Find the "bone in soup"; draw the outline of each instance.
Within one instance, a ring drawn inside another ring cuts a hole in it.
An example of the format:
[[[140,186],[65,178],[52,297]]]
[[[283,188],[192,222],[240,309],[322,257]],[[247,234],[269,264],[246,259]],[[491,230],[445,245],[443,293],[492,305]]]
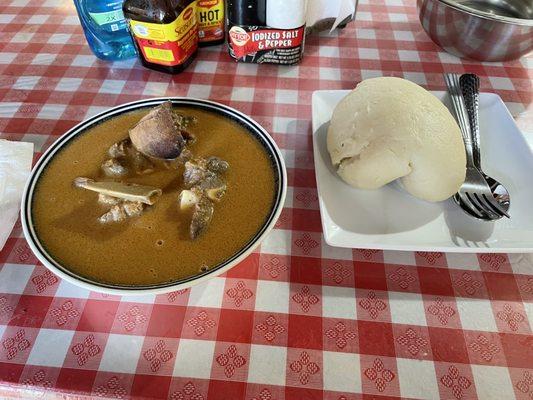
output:
[[[32,203],[33,220],[39,240],[50,254],[62,265],[79,275],[98,282],[116,285],[153,285],[175,281],[195,275],[228,259],[246,245],[262,227],[271,211],[275,194],[275,175],[268,155],[260,143],[241,125],[218,114],[192,107],[178,107],[172,111],[196,121],[183,132],[181,159],[169,162],[142,156],[132,145],[131,141],[137,144],[132,127],[139,127],[148,110],[135,111],[109,119],[86,131],[62,149],[50,162],[38,180]],[[136,193],[142,193],[144,188],[148,188],[153,203],[116,198],[113,191],[97,192],[99,186],[110,182],[116,186],[135,185]],[[135,160],[142,157],[139,165],[114,155],[128,153],[123,149],[117,152],[117,146],[125,143],[133,149]]]

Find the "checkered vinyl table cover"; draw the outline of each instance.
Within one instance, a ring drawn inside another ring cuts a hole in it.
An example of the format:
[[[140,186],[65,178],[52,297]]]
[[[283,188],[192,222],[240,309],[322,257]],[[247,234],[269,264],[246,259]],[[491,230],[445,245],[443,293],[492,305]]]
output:
[[[443,90],[442,71],[473,71],[482,77],[484,91],[496,92],[503,98],[523,129],[532,129],[531,89],[533,58],[502,64],[467,63],[439,50],[420,29],[414,0],[361,0],[356,22],[342,32],[308,37],[304,62],[293,68],[235,64],[222,46],[201,50],[197,60],[186,72],[174,77],[143,69],[135,60],[110,64],[97,60],[89,51],[70,1],[3,0],[0,5],[0,137],[35,142],[38,156],[56,137],[86,117],[121,103],[154,96],[191,96],[220,101],[251,115],[270,131],[283,151],[288,168],[289,186],[286,205],[275,229],[256,252],[228,273],[188,290],[139,298],[115,297],[88,292],[60,280],[42,266],[32,254],[17,224],[0,256],[0,396],[53,398],[64,396],[118,398],[169,398],[174,400],[239,399],[253,400],[314,399],[348,400],[373,398],[448,399],[533,399],[533,258],[528,255],[471,255],[332,248],[325,244],[321,232],[311,144],[310,101],[314,89],[350,89],[363,78],[385,75],[403,76],[433,90]]]

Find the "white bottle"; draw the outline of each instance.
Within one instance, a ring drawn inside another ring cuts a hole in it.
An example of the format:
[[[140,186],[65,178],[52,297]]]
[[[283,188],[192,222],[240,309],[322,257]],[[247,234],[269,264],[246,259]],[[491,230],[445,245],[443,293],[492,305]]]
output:
[[[266,5],[266,18],[267,26],[277,29],[295,29],[305,25],[306,21],[307,0],[267,0]]]

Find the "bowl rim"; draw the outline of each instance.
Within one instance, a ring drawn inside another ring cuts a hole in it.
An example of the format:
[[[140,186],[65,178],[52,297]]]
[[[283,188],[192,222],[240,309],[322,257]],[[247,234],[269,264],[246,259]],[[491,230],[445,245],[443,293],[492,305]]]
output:
[[[464,5],[454,0],[435,0],[445,4],[459,11],[464,12],[470,15],[481,18],[493,21],[529,27],[533,27],[533,19],[519,18],[510,17],[493,14],[478,10]]]
[[[21,209],[20,214],[23,233],[30,248],[40,262],[47,268],[66,281],[84,289],[107,294],[123,296],[148,295],[161,294],[188,288],[220,275],[242,261],[251,254],[273,228],[283,210],[287,191],[287,173],[285,163],[281,151],[272,137],[257,121],[242,112],[223,104],[213,101],[189,97],[172,96],[144,99],[117,105],[84,120],[68,130],[49,146],[33,167],[25,186],[21,202]],[[165,284],[128,287],[127,285],[116,285],[100,283],[78,275],[64,267],[47,252],[36,234],[31,213],[33,196],[38,179],[48,164],[64,146],[90,128],[112,117],[143,108],[157,105],[170,100],[176,105],[194,106],[219,112],[243,125],[260,139],[262,145],[273,159],[277,182],[276,197],[271,211],[265,222],[256,234],[237,252],[228,259],[206,272]]]

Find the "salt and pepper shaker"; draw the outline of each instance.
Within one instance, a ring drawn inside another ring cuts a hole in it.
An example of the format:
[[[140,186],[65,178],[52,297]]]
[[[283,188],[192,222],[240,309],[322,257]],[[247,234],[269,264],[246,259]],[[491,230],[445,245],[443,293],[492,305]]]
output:
[[[266,5],[266,22],[268,27],[279,29],[296,29],[306,24],[306,20],[307,0],[293,0],[289,1],[285,0],[267,0]]]
[[[298,63],[303,56],[305,33],[307,0],[228,0],[228,47],[230,55],[237,61],[251,63],[265,63],[283,65],[293,65]]]

